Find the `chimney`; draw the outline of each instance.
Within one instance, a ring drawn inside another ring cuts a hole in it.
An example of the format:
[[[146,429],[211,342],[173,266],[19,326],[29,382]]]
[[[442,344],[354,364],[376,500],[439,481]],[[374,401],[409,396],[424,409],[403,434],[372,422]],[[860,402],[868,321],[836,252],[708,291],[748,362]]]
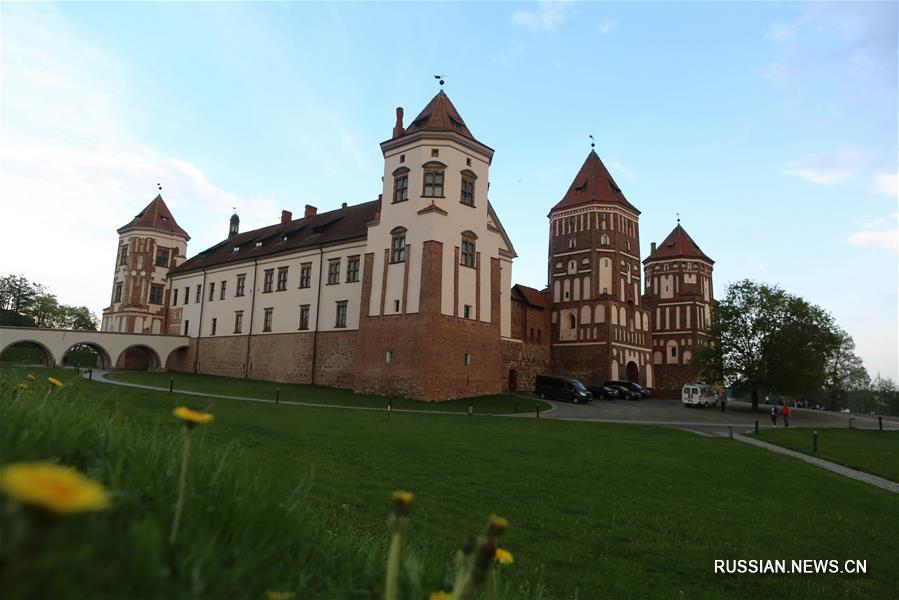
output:
[[[403,119],[403,112],[404,112],[402,107],[396,107],[396,123],[393,130],[393,138],[399,137],[404,134]]]
[[[291,222],[292,220],[292,211],[282,210],[281,217],[281,224],[287,224]]]
[[[653,242],[651,244],[651,253],[649,254],[655,253],[656,249],[656,244],[657,243]]]
[[[341,209],[346,209],[348,205],[346,202],[343,202],[341,205]]]
[[[316,215],[317,213],[317,208],[314,206],[307,204],[305,207],[304,218],[309,218]]]

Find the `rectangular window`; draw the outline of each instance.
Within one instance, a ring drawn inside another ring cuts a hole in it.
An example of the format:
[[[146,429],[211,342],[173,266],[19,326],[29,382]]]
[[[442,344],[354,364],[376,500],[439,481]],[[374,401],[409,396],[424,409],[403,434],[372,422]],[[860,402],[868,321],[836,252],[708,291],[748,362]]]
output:
[[[400,311],[400,300],[396,299],[394,301],[394,311],[395,313],[399,313]]]
[[[210,281],[209,286],[209,302],[214,301],[215,293],[215,283]]]
[[[408,175],[403,175],[395,178],[394,202],[401,202],[408,199]]]
[[[235,311],[234,329],[234,333],[237,334],[243,333],[242,332],[243,311]]]
[[[123,287],[123,282],[118,282],[115,284],[114,301],[117,303],[122,301]]]
[[[310,305],[300,305],[299,323],[298,330],[309,330],[309,317]]]
[[[264,273],[263,293],[269,293],[273,291],[274,269],[267,269]]]
[[[471,317],[471,305],[464,305],[463,308],[463,318],[468,319],[472,318]]]
[[[179,291],[177,288],[173,290],[173,297],[172,306],[177,306],[178,302]]]
[[[202,286],[201,284],[197,284],[196,288],[195,299],[195,303],[201,303],[202,297]]]
[[[168,267],[169,259],[169,254],[170,252],[168,248],[158,247],[156,249],[155,262],[155,266],[164,267]]]
[[[392,362],[392,351],[387,350],[386,354],[385,363],[389,366]]]
[[[245,291],[245,287],[246,275],[244,274],[238,274],[237,279],[235,295],[236,297],[240,297],[244,296]]]
[[[336,311],[335,328],[345,328],[347,319],[347,301],[338,301],[336,304]]]
[[[226,298],[226,281],[221,281],[220,284],[220,300],[225,300]]]
[[[466,352],[464,355],[464,366],[469,367],[467,366],[471,366],[472,362],[471,354]]]
[[[301,263],[300,280],[299,288],[309,288],[311,279],[311,263]]]
[[[277,291],[285,291],[287,288],[288,275],[288,271],[289,267],[279,267],[277,277]]]
[[[127,265],[128,257],[128,247],[129,246],[125,245],[121,247],[119,261],[119,265]]]
[[[327,282],[330,286],[330,284],[335,284],[339,283],[340,267],[340,259],[330,259],[328,266],[328,278]]]
[[[263,332],[270,332],[272,329],[273,312],[273,308],[265,308],[264,311]]]
[[[185,287],[184,298],[184,305],[189,304],[190,291],[190,287]]]
[[[405,262],[405,233],[402,234],[394,235],[392,239],[391,248],[391,263]]]
[[[211,334],[212,336],[216,335],[217,327],[217,318],[212,318],[211,321]]]
[[[360,256],[349,256],[347,263],[347,275],[346,282],[359,282],[359,274]]]
[[[163,304],[163,298],[164,286],[160,284],[153,284],[150,286],[149,301],[150,304]]]
[[[424,172],[424,182],[423,197],[443,197],[444,174],[443,170],[430,170]]]
[[[474,200],[475,180],[468,178],[462,178],[461,195],[461,203],[471,206],[474,206]]]
[[[475,242],[464,238],[461,243],[461,265],[469,267],[475,267],[475,257],[476,249]]]
[[[184,334],[182,334],[186,336],[189,335],[190,321],[185,319],[184,324]]]

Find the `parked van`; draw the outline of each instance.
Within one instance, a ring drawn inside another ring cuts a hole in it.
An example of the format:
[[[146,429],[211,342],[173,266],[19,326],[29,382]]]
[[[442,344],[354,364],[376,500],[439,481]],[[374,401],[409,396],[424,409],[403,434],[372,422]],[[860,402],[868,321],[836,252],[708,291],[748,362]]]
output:
[[[717,393],[711,385],[694,383],[684,385],[682,389],[682,403],[686,406],[702,406],[704,407],[717,405],[718,400]]]
[[[545,398],[568,401],[575,403],[587,403],[592,399],[592,395],[580,381],[576,379],[561,376],[540,374],[536,376],[534,394],[541,398]]]

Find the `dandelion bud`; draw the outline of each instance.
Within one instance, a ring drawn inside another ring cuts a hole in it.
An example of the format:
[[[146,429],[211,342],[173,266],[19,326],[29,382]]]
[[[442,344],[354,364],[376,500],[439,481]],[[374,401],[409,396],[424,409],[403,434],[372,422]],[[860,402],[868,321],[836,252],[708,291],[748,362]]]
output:
[[[499,538],[508,526],[508,520],[495,514],[491,514],[488,523],[487,533],[489,538]]]
[[[393,492],[392,497],[395,509],[397,515],[404,516],[408,515],[410,511],[412,502],[414,497],[413,493],[406,491],[399,490]]]

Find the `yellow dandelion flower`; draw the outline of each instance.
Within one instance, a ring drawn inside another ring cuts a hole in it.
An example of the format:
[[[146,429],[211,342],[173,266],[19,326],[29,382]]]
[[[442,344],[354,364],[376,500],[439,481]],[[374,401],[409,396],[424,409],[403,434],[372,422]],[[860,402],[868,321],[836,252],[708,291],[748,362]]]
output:
[[[499,564],[504,565],[508,565],[514,563],[514,558],[511,552],[502,548],[496,548],[494,558]]]
[[[488,535],[495,538],[501,535],[508,527],[508,521],[506,518],[491,514],[488,523]]]
[[[29,386],[28,385],[24,383],[20,383],[19,385],[18,383],[18,388],[22,390],[27,390]]]
[[[282,592],[267,590],[266,593],[266,600],[290,600],[295,597],[295,593],[291,592]]]
[[[32,381],[36,379],[35,375],[31,373],[28,373],[26,376],[27,379]]]
[[[452,594],[448,592],[442,591],[434,592],[429,596],[430,600],[455,600]]]
[[[173,415],[191,424],[196,424],[205,423],[213,420],[214,416],[211,414],[192,410],[186,407],[178,407],[173,410]]]
[[[49,463],[17,463],[0,470],[0,486],[6,494],[21,503],[42,508],[59,515],[95,510],[105,509],[109,504],[109,499],[103,485],[88,478],[72,468]]]
[[[56,387],[63,387],[64,385],[61,381],[53,377],[48,377],[47,379],[49,383]]]
[[[413,493],[406,491],[399,490],[392,493],[392,498],[396,512],[400,515],[406,515],[409,513],[414,496]]]

